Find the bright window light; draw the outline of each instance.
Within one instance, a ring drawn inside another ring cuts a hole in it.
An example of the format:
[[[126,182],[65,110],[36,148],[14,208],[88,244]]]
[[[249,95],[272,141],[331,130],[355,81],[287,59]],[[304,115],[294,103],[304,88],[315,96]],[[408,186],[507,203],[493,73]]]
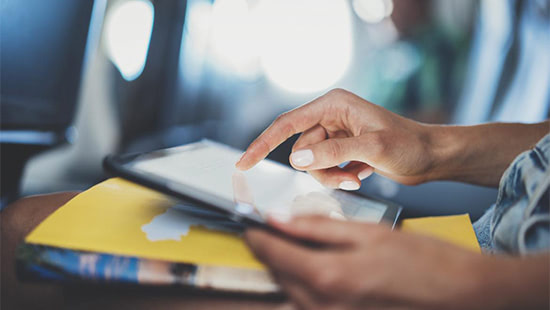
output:
[[[211,45],[214,61],[221,67],[243,78],[255,78],[259,73],[258,54],[254,36],[254,26],[252,23],[250,9],[246,0],[216,0],[213,5],[211,19]]]
[[[188,5],[185,28],[187,41],[188,39],[190,41],[185,44],[191,44],[201,49],[202,53],[204,48],[209,44],[212,21],[212,4],[202,1],[189,1]]]
[[[353,0],[352,5],[355,12],[362,20],[368,23],[378,23],[382,21],[386,17],[390,16],[393,10],[393,0]]]
[[[344,75],[351,60],[352,48],[352,31],[350,9],[347,0],[217,0],[211,4],[207,1],[194,0],[189,2],[189,9],[186,27],[187,43],[194,47],[192,54],[200,53],[219,71],[231,74],[241,79],[253,80],[263,74],[276,85],[291,92],[305,93],[321,91],[330,87]]]
[[[262,0],[256,9],[255,22],[260,53],[260,61],[266,75],[272,82],[284,89],[294,92],[303,93],[320,91],[328,88],[341,78],[347,69],[352,57],[352,32],[349,6],[347,0]]]
[[[131,81],[139,77],[143,70],[145,65],[152,30],[154,15],[154,8],[150,1],[144,0],[129,0],[120,3],[110,9],[105,21],[107,54],[116,67],[117,67],[124,79]]]

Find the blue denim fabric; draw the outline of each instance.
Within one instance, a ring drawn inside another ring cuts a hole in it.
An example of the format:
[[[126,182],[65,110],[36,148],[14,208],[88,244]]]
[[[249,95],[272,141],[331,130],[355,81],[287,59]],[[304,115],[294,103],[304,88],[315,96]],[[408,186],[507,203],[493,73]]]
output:
[[[550,133],[540,140],[534,148],[519,155],[505,172],[501,178],[497,200],[474,225],[477,237],[482,248],[489,252],[501,252],[521,255],[543,251],[548,251],[550,247],[550,212],[549,208],[550,202],[550,170],[549,166],[550,152]]]

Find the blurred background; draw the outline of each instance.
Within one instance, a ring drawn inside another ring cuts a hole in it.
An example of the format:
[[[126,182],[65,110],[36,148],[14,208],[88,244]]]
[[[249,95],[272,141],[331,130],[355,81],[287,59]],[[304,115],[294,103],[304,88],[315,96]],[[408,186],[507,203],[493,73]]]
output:
[[[102,168],[102,157],[112,153],[142,152],[208,138],[243,149],[279,114],[309,101],[333,88],[344,88],[404,116],[430,123],[472,124],[491,121],[537,122],[548,118],[550,99],[550,5],[548,0],[190,0],[97,0],[93,1],[37,0],[0,0],[1,92],[1,173],[2,206],[21,195],[85,189],[107,177]],[[378,175],[364,181],[360,193],[398,202],[404,206],[406,217],[467,212],[475,219],[496,199],[496,190],[450,182],[435,182],[414,187],[401,186]],[[270,158],[287,164],[292,140],[272,152]]]

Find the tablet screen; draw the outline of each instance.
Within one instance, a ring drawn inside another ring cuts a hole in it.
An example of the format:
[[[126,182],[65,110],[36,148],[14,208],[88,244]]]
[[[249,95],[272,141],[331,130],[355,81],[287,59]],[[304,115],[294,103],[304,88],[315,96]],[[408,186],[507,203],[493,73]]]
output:
[[[202,141],[195,143],[142,155],[128,164],[133,169],[163,182],[172,190],[223,208],[230,212],[253,218],[263,221],[269,213],[286,213],[290,215],[319,214],[342,220],[348,219],[371,222],[380,222],[387,208],[384,203],[337,190],[326,188],[306,173],[296,171],[291,168],[267,159],[262,161],[248,171],[241,171],[235,168],[235,164],[241,156],[241,152],[211,141]]]

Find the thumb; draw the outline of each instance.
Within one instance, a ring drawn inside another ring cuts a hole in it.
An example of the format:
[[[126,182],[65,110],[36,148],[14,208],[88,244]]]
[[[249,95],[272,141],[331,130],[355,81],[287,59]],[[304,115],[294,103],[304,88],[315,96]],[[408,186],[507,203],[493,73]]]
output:
[[[324,169],[336,166],[347,161],[357,160],[361,157],[360,150],[361,146],[358,137],[350,137],[346,138],[331,138],[318,143],[309,145],[293,151],[290,156],[290,162],[293,167],[298,170],[313,170]]]

